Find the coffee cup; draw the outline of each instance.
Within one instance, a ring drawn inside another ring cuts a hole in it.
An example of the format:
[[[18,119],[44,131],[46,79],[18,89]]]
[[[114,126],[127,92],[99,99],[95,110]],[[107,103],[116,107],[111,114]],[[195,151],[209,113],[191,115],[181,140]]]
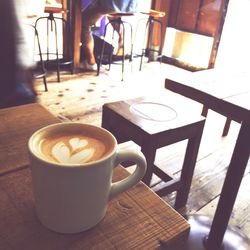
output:
[[[108,131],[100,127],[80,123],[69,122],[53,124],[40,129],[33,134],[29,139],[28,146],[36,212],[41,223],[48,228],[54,231],[62,233],[75,233],[84,231],[93,227],[100,222],[105,215],[108,205],[109,200],[130,188],[139,182],[145,174],[146,168],[146,161],[144,155],[139,151],[124,150],[120,149],[114,136]],[[124,161],[132,161],[137,165],[132,175],[120,181],[112,183],[112,173],[114,168]]]

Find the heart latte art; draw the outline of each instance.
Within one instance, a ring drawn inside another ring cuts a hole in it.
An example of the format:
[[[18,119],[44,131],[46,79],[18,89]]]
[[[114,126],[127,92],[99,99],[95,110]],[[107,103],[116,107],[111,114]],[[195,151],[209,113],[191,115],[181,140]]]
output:
[[[79,135],[63,135],[59,136],[55,136],[43,139],[40,144],[40,150],[43,155],[47,160],[58,163],[65,164],[81,164],[97,160],[101,158],[106,152],[106,148],[103,142],[97,139],[90,137]]]

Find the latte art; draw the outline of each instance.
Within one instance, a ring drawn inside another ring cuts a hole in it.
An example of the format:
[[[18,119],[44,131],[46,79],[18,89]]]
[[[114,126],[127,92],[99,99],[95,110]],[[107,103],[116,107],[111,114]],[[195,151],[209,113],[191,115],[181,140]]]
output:
[[[81,140],[78,138],[73,138],[69,140],[69,143],[70,147],[63,142],[59,142],[57,143],[52,147],[51,154],[58,162],[63,163],[72,164],[76,164],[80,162],[83,163],[87,162],[87,161],[93,157],[95,150],[94,148],[89,148],[85,149],[85,146],[89,145],[87,140]]]
[[[105,154],[106,148],[103,142],[94,138],[80,135],[63,135],[59,136],[55,136],[43,139],[40,144],[40,150],[43,155],[50,161],[63,164],[81,164],[97,160],[101,158]]]

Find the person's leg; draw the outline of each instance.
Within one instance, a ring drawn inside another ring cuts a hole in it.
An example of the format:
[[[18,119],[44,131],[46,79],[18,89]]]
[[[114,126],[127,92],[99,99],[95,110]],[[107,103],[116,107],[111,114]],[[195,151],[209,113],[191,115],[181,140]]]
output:
[[[88,64],[93,65],[96,63],[94,53],[94,41],[91,30],[91,26],[93,26],[103,15],[107,14],[107,11],[106,11],[98,4],[98,0],[97,1],[93,1],[93,3],[86,8],[82,13],[82,52],[84,57]]]
[[[118,33],[118,44],[117,53],[115,54],[119,55],[122,55],[123,53],[123,33],[122,26],[117,23],[111,22],[111,24],[116,32]],[[117,19],[117,17],[109,17],[111,16],[108,17],[109,21],[111,21]]]
[[[123,33],[122,26],[117,23],[111,22],[112,25],[114,29],[118,34],[119,38],[118,36],[118,48],[122,47],[123,39]],[[111,21],[117,19],[117,17],[112,17],[110,16],[108,17],[109,21]]]

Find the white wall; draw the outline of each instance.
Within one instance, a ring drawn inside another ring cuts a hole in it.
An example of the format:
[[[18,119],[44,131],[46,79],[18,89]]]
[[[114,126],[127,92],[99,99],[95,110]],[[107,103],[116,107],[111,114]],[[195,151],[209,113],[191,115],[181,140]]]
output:
[[[249,69],[250,65],[250,0],[230,0],[222,34],[216,61],[215,67],[221,69],[233,69],[239,71],[244,71]]]

